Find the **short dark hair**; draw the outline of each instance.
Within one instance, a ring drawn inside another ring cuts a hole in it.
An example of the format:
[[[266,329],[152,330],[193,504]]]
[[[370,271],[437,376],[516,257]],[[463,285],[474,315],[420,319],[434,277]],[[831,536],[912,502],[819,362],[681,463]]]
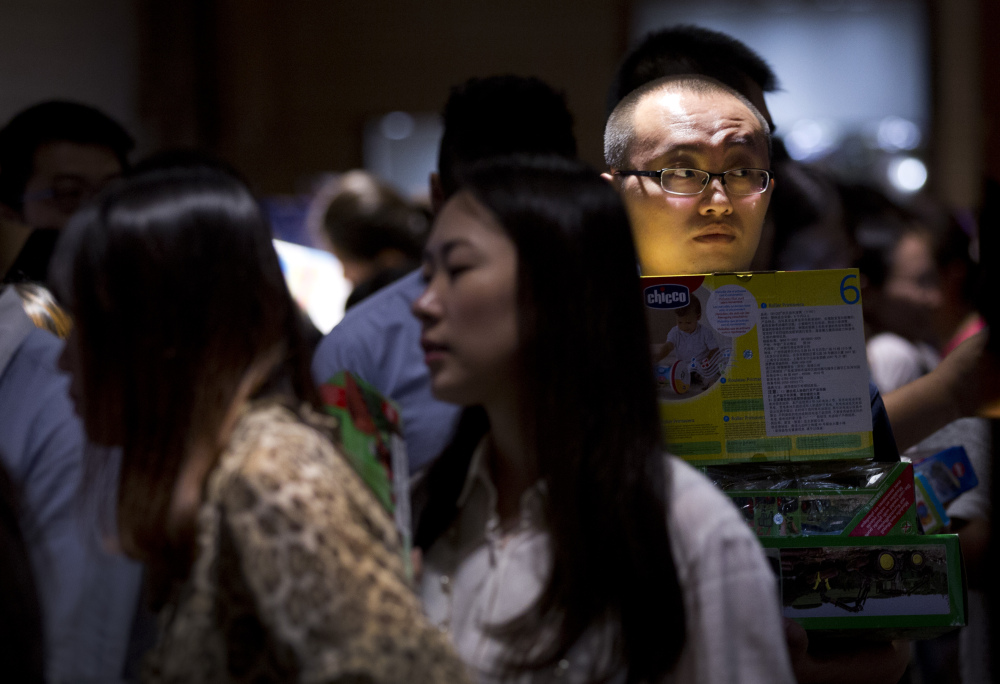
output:
[[[754,51],[738,40],[726,34],[692,25],[678,25],[650,33],[624,57],[617,70],[608,92],[607,109],[608,116],[623,98],[637,88],[651,81],[667,76],[698,74],[713,78],[746,95],[747,80],[756,84],[765,92],[774,92],[779,86],[777,78],[771,67]]]
[[[472,78],[452,89],[443,111],[444,131],[440,146],[438,172],[444,197],[449,197],[457,190],[462,170],[475,162],[491,157],[521,153],[528,154],[553,154],[574,158],[577,153],[577,144],[573,132],[573,120],[563,95],[538,78],[509,75],[497,75],[483,78]]]
[[[75,102],[54,100],[39,103],[15,115],[0,131],[0,202],[17,211],[22,210],[24,190],[34,170],[34,154],[44,143],[66,141],[83,145],[97,145],[106,147],[113,152],[124,170],[128,167],[128,155],[134,147],[134,140],[120,124],[96,108]]]
[[[666,76],[649,82],[628,93],[611,113],[606,124],[604,138],[605,162],[610,169],[624,169],[628,166],[634,133],[634,116],[636,108],[647,96],[665,91],[685,91],[702,94],[720,93],[730,95],[746,106],[760,123],[764,135],[769,161],[772,153],[772,138],[769,125],[761,113],[744,95],[732,88],[712,78],[699,75]]]
[[[662,450],[654,377],[650,370],[646,322],[640,298],[635,252],[626,211],[618,194],[594,170],[578,161],[549,157],[490,160],[470,169],[461,188],[492,213],[517,250],[517,286],[520,369],[515,379],[522,402],[520,418],[528,448],[547,487],[544,515],[551,535],[553,566],[538,602],[510,623],[496,627],[500,636],[511,639],[512,669],[534,669],[556,664],[590,627],[610,617],[617,623],[615,654],[628,672],[627,682],[659,681],[674,665],[684,644],[684,606],[666,524],[668,476]],[[428,472],[428,503],[418,527],[416,540],[425,550],[450,526],[475,445],[489,427],[482,406],[464,411],[455,439]]]
[[[184,576],[192,559],[194,520],[174,534],[166,532],[173,488],[192,442],[216,435],[240,387],[252,376],[264,382],[255,395],[274,394],[319,405],[309,370],[310,355],[302,337],[298,311],[289,294],[264,216],[247,187],[231,175],[214,167],[170,166],[139,173],[111,186],[70,220],[60,239],[54,259],[57,292],[71,311],[81,361],[84,396],[92,398],[82,409],[88,436],[95,443],[122,445],[116,518],[127,553],[150,565],[160,590],[166,577]]]

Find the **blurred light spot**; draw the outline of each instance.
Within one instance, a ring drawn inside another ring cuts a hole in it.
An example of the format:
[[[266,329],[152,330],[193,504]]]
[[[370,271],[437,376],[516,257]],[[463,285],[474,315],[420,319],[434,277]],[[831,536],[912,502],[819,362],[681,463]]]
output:
[[[879,123],[877,135],[878,146],[885,151],[893,152],[901,150],[913,150],[921,143],[921,135],[919,127],[911,121],[900,117],[891,116],[885,118]]]
[[[414,132],[415,124],[412,116],[405,112],[397,111],[385,115],[380,122],[380,129],[383,136],[390,140],[402,140],[407,138]]]
[[[912,193],[921,189],[926,184],[928,173],[925,164],[919,159],[912,157],[904,157],[891,161],[888,167],[888,178],[893,187],[903,193]]]
[[[804,119],[795,123],[784,139],[789,154],[793,159],[801,161],[817,158],[827,152],[834,146],[835,136],[831,126],[823,122],[808,119]]]

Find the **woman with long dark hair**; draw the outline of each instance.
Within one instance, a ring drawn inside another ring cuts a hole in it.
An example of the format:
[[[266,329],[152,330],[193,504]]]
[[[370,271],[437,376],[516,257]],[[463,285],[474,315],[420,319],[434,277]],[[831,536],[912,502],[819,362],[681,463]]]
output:
[[[71,391],[91,442],[121,448],[116,514],[120,544],[129,555],[146,563],[154,600],[161,609],[161,639],[147,660],[146,680],[168,682],[275,681],[462,681],[465,672],[439,633],[426,624],[407,585],[394,525],[327,437],[335,427],[311,409],[317,405],[297,312],[287,290],[263,215],[245,186],[231,175],[214,167],[191,164],[143,171],[109,190],[71,221],[57,253],[60,292],[75,320],[62,362],[73,375]]]
[[[461,191],[438,214],[422,265],[428,286],[413,308],[423,325],[423,345],[436,397],[466,406],[455,439],[427,474],[428,501],[415,538],[424,555],[421,592],[428,617],[451,634],[459,653],[483,680],[661,682],[792,681],[773,577],[756,539],[727,499],[691,468],[662,453],[656,397],[629,223],[614,189],[585,165],[557,159],[493,161],[468,173]]]

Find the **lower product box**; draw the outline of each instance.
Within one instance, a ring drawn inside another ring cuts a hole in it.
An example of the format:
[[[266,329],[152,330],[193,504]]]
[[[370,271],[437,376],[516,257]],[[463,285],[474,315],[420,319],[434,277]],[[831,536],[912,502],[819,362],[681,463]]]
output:
[[[818,463],[766,463],[708,467],[701,469],[739,508],[749,526],[761,537],[836,536],[877,536],[919,533],[915,503],[913,467],[909,463],[837,462],[830,461]]]
[[[778,578],[784,616],[795,620],[809,631],[831,637],[879,639],[922,639],[931,638],[966,625],[967,603],[963,564],[957,535],[914,535],[912,536],[796,538],[764,538],[760,540]]]

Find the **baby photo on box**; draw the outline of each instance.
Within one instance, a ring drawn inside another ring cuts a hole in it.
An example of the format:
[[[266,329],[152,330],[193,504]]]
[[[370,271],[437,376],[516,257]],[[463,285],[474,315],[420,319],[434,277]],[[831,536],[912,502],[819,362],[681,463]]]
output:
[[[655,304],[659,300],[665,308],[657,308],[647,303],[647,317],[650,330],[651,350],[661,398],[673,400],[695,397],[717,382],[724,372],[731,353],[731,340],[721,336],[712,328],[704,314],[705,304],[710,294],[704,287],[692,292],[675,288],[668,294],[669,283],[654,288],[647,298]]]

